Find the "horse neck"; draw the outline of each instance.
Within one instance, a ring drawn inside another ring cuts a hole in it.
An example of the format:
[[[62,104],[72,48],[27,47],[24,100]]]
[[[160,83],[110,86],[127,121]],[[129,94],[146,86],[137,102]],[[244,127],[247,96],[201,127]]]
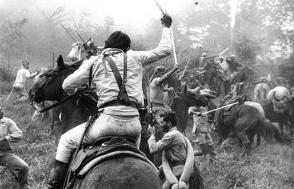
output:
[[[86,113],[85,109],[81,108],[80,106],[76,105],[76,99],[72,98],[74,99],[71,99],[62,104],[61,105],[61,115],[62,133],[63,133],[78,125],[79,125],[87,121],[87,118],[91,115]]]

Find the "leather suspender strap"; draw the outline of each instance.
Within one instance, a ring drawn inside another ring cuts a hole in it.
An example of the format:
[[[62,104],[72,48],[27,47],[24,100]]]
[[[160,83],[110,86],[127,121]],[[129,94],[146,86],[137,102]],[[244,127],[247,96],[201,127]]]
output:
[[[124,64],[123,77],[123,81],[122,84],[124,88],[127,81],[127,56],[124,52],[123,57],[124,55]]]
[[[92,77],[93,71],[93,64],[90,68],[89,77],[89,82],[88,80],[89,85],[89,89],[92,89],[91,88]],[[89,90],[89,91],[90,91],[91,90]]]
[[[129,99],[128,95],[125,88],[125,85],[127,81],[127,56],[124,52],[123,57],[124,55],[123,65],[124,63],[123,75],[123,79],[121,76],[113,60],[109,56],[105,58],[109,64],[110,67],[113,72],[117,83],[120,90],[117,99],[119,101],[125,103],[125,105],[129,105],[130,100]]]

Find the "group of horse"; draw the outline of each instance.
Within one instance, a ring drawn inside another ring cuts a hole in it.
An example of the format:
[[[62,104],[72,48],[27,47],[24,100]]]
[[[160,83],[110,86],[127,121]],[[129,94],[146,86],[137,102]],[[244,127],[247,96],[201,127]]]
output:
[[[97,108],[94,102],[97,98],[96,94],[88,90],[82,90],[70,96],[63,91],[62,86],[63,80],[77,69],[83,62],[79,61],[69,64],[65,64],[61,55],[57,60],[57,67],[47,71],[40,76],[37,82],[35,82],[29,92],[30,99],[38,103],[45,101],[57,101],[61,114],[61,120],[62,133],[88,120],[89,116],[97,113]],[[108,159],[108,160],[96,165],[84,176],[79,179],[73,184],[74,188],[90,188],[94,186],[106,188],[130,188],[161,188],[161,183],[153,166],[137,158],[127,155]],[[240,98],[236,100],[241,103],[226,110],[218,111],[215,117],[218,117],[216,129],[221,138],[237,137],[244,146],[244,154],[249,152],[254,136],[258,136],[260,142],[260,136],[266,137],[271,136],[282,142],[279,130],[265,118],[269,116],[270,108],[264,108],[265,114],[262,114],[258,107],[253,103],[245,104],[248,99]],[[205,97],[200,95],[189,92],[186,90],[181,90],[173,95],[171,107],[176,113],[178,121],[177,129],[188,136],[187,130],[192,126],[189,123],[188,108],[191,106],[207,106],[211,109],[218,107]],[[146,116],[142,116],[142,125],[141,150],[145,153],[148,158],[152,159],[149,150],[147,142],[149,136],[147,130]],[[289,106],[294,102],[293,97],[289,102]],[[114,183],[119,186],[115,187],[109,183]],[[90,180],[92,184],[85,184]],[[173,85],[180,82],[172,82]],[[245,70],[243,75],[248,74]],[[173,88],[180,88],[178,85]],[[192,187],[197,189],[197,186]]]

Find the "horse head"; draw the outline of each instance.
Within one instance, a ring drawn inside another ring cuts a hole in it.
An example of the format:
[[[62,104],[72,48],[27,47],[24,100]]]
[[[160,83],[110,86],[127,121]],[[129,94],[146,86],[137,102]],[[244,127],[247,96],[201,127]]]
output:
[[[49,70],[40,75],[33,85],[29,91],[29,96],[31,100],[37,102],[41,102],[46,100],[59,101],[66,95],[62,88],[62,84],[65,78],[72,73],[81,65],[82,61],[75,62],[74,64],[69,65],[64,63],[64,61],[61,55],[60,55],[57,60],[57,67]]]
[[[208,100],[207,98],[200,95],[195,94],[188,91],[187,91],[183,93],[182,92],[181,97],[183,101],[186,105],[187,107],[194,106],[208,106]]]

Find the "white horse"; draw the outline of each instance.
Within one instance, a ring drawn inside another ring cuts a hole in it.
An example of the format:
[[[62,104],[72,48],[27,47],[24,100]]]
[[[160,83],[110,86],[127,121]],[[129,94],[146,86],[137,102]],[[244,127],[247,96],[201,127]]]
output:
[[[270,90],[270,86],[266,83],[259,83],[255,86],[254,91],[254,95],[253,100],[256,102],[260,102],[265,99],[267,99],[267,96]]]

